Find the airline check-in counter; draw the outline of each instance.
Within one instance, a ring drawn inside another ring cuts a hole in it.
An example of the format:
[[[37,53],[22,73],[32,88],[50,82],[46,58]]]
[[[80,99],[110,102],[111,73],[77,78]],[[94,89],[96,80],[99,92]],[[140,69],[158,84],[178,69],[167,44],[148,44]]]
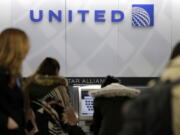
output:
[[[93,103],[94,99],[89,95],[89,92],[94,90],[102,88],[100,84],[85,84],[81,85],[79,84],[77,85],[72,86],[69,88],[71,99],[72,105],[75,110],[77,116],[79,121],[79,126],[87,133],[91,132],[90,131],[90,127],[92,123],[94,110],[93,109]],[[130,87],[136,88],[142,90],[144,90],[148,87],[144,85],[139,85],[137,86],[128,86]],[[125,85],[127,86],[129,85]]]

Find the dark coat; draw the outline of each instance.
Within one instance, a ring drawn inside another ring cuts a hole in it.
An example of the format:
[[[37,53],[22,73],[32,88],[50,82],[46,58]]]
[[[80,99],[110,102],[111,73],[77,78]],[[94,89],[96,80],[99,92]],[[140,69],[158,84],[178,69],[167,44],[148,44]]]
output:
[[[11,88],[10,86],[9,88],[10,75],[8,71],[6,69],[0,68],[0,93],[1,91],[0,98],[0,134],[3,135],[25,135],[24,131],[25,127],[24,107],[24,104],[20,80],[19,78],[16,78],[17,82],[16,85]],[[7,127],[8,117],[11,117],[16,121],[20,128],[16,130],[8,130]]]
[[[163,73],[160,78],[160,83],[144,92],[144,94],[132,102],[127,113],[125,114],[126,120],[125,124],[122,131],[120,135],[171,135],[175,134],[178,135],[180,134],[179,130],[179,126],[178,123],[175,123],[174,119],[179,119],[179,112],[175,112],[176,110],[173,106],[179,103],[176,103],[179,96],[175,94],[179,91],[179,86],[180,86],[179,82],[177,82],[180,78],[180,56],[177,57],[170,61],[167,67]]]
[[[123,129],[120,135],[173,135],[172,126],[172,118],[171,97],[171,90],[174,85],[174,83],[169,82],[165,82],[158,85],[153,88],[149,89],[132,103],[131,104],[128,111],[125,115],[126,119],[126,121],[123,127]]]
[[[107,89],[102,89],[92,92],[91,95],[95,97],[94,104],[93,128],[93,131],[94,135],[114,135],[118,134],[121,129],[123,121],[125,121],[123,119],[122,112],[124,104],[127,101],[132,97],[136,96],[139,94],[139,90],[132,89],[126,87],[124,90],[124,86],[117,84],[111,84],[109,88]]]
[[[100,97],[102,98],[96,98],[94,102],[94,110],[93,127],[94,135],[115,135],[121,130],[121,126],[123,122],[123,118],[121,113],[122,113],[121,111],[125,102],[130,99],[128,98],[118,97],[110,98],[106,98]]]

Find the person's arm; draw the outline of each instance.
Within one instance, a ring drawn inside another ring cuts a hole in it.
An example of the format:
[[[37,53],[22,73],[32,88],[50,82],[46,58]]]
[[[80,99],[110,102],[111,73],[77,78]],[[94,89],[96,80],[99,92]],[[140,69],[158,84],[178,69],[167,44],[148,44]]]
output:
[[[77,125],[78,121],[76,116],[75,113],[75,112],[72,106],[71,105],[69,95],[68,95],[66,87],[62,86],[59,87],[62,98],[64,104],[65,110],[64,117],[64,121],[68,123],[69,125],[74,126],[72,125]]]
[[[61,101],[62,105],[65,107],[69,105],[70,105],[70,101],[69,97],[67,93],[67,90],[65,86],[59,86],[57,87],[49,93],[46,97],[46,98],[50,98],[49,97],[54,99],[56,101]]]
[[[76,116],[75,113],[75,112],[71,105],[69,96],[68,95],[67,90],[65,86],[60,86],[56,88],[52,91],[51,91],[49,95],[54,99],[57,101],[60,101],[61,102],[61,106],[64,107],[65,111],[63,114],[63,118],[64,122],[70,125],[77,125],[78,121]]]

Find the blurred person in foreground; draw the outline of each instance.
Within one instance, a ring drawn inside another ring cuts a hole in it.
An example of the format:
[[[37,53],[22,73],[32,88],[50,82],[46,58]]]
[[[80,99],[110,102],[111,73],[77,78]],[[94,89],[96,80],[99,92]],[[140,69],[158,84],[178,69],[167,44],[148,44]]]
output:
[[[101,89],[95,90],[90,93],[95,99],[94,102],[94,108],[93,125],[92,129],[94,135],[115,135],[121,130],[121,126],[123,122],[123,118],[121,114],[123,110],[123,106],[125,102],[126,102],[132,98],[137,96],[138,94],[139,96],[140,91],[132,88],[126,87],[118,83],[120,82],[115,78],[110,76],[108,76],[103,84]]]
[[[29,94],[31,101],[31,106],[35,113],[37,126],[39,131],[35,134],[38,135],[63,135],[70,134],[74,133],[75,127],[79,129],[80,130],[77,126],[77,122],[78,122],[73,109],[70,103],[70,100],[67,91],[68,82],[67,81],[65,77],[59,76],[60,66],[60,65],[57,60],[53,58],[48,57],[43,60],[35,74],[31,76],[25,80],[26,86],[26,90]]]
[[[22,79],[21,73],[21,69],[22,63],[28,52],[29,48],[29,41],[27,36],[26,33],[18,29],[11,28],[3,31],[0,35],[0,134],[3,135],[25,135],[26,124],[25,115],[25,106],[24,106],[26,98],[24,98],[22,89],[21,77]]]
[[[171,56],[171,59],[166,69],[160,78],[160,82],[155,86],[151,88],[150,88],[148,93],[145,93],[132,102],[129,106],[130,106],[128,111],[127,111],[125,115],[126,117],[126,121],[123,127],[122,132],[118,135],[180,135],[180,106],[179,108],[180,102],[180,43],[178,43],[175,47]]]

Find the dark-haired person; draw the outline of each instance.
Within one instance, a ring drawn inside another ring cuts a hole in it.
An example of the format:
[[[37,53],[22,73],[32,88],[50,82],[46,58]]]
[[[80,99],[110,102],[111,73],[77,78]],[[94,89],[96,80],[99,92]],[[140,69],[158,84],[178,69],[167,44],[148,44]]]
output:
[[[155,86],[149,89],[150,92],[140,96],[133,102],[131,104],[129,108],[129,109],[125,115],[126,117],[126,121],[123,127],[122,132],[118,135],[180,135],[180,106],[179,108],[180,102],[180,43],[178,43],[174,49],[171,56],[171,59],[166,69],[163,73],[160,78],[160,82]]]
[[[123,121],[122,113],[124,105],[125,102],[138,95],[139,95],[140,91],[135,89],[126,87],[118,83],[120,82],[115,78],[110,76],[108,76],[102,85],[102,88],[98,90],[92,91],[90,94],[95,98],[94,103],[94,108],[93,125],[92,129],[94,135],[116,135],[121,129]]]
[[[176,57],[180,55],[180,42],[178,43],[177,43],[173,50],[172,54],[171,55],[170,59],[174,59]]]
[[[33,109],[35,113],[37,125],[39,131],[36,135],[54,135],[54,134],[58,135],[65,134],[61,128],[59,122],[63,119],[64,122],[70,125],[75,125],[77,124],[77,120],[75,116],[75,114],[70,104],[69,95],[68,97],[67,90],[68,83],[67,80],[63,77],[59,76],[60,66],[60,65],[57,60],[53,59],[54,58],[46,57],[40,65],[35,74],[31,76],[25,80],[26,86],[26,90],[29,94],[31,100],[31,104]]]
[[[21,69],[22,63],[28,52],[29,48],[29,41],[27,36],[26,33],[18,29],[10,28],[11,29],[7,29],[0,33],[0,134],[3,135],[25,135],[25,126],[26,128],[25,121],[25,109],[24,104],[25,104],[22,91],[21,74]]]

